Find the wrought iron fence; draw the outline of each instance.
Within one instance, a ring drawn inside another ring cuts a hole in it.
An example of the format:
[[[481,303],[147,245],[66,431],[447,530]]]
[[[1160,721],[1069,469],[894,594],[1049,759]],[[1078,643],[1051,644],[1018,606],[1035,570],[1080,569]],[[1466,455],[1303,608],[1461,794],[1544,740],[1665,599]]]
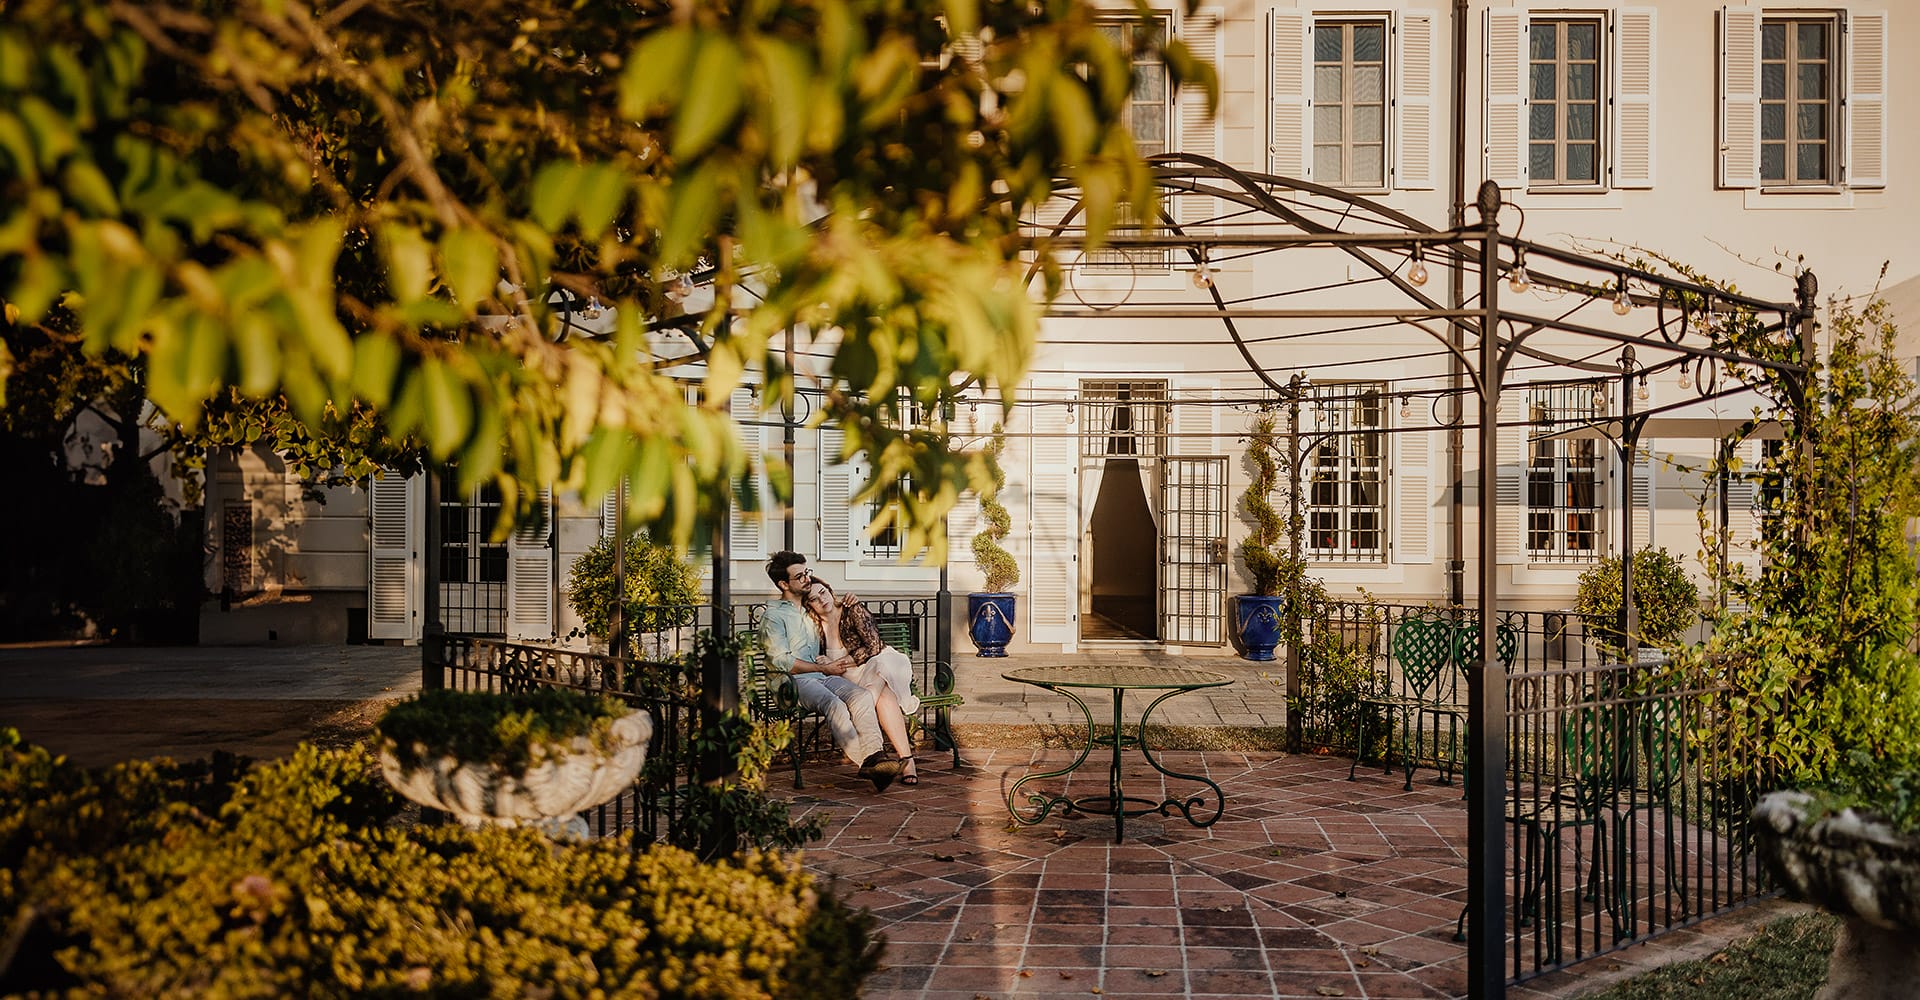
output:
[[[690,655],[696,634],[714,628],[713,605],[640,606],[628,609],[632,656],[625,658],[546,645],[508,642],[485,636],[447,634],[429,643],[425,655],[441,686],[457,690],[504,692],[553,687],[607,694],[651,713],[655,728],[645,767],[632,788],[583,816],[596,836],[634,829],[636,846],[673,840],[684,815],[676,790],[698,781],[693,743],[697,732],[702,682],[700,668]],[[878,622],[903,622],[912,648],[901,650],[913,660],[921,678],[933,677],[934,665],[932,598],[889,598],[862,601]],[[735,630],[757,629],[762,604],[733,604],[731,622]]]
[[[1745,825],[1757,786],[1749,762],[1718,725],[1730,709],[1725,688],[1673,668],[1657,653],[1627,665],[1572,611],[1500,611],[1496,652],[1506,669],[1508,977],[1515,982],[1678,928],[1753,900],[1772,889],[1756,862]],[[1355,754],[1355,770],[1378,764],[1406,788],[1426,768],[1445,783],[1464,768],[1467,745],[1467,666],[1480,658],[1476,608],[1328,601],[1304,623],[1301,708],[1306,739]]]

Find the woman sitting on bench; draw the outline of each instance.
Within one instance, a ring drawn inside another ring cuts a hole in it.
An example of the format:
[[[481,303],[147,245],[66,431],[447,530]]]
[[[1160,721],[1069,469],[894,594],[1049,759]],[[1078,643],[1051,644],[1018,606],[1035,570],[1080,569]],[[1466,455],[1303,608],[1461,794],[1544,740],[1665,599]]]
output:
[[[910,786],[918,784],[917,768],[904,718],[918,711],[921,700],[911,691],[912,661],[905,654],[882,641],[871,613],[858,601],[837,599],[831,585],[815,577],[804,592],[804,606],[821,630],[823,651],[819,663],[845,663],[844,677],[873,692],[879,726],[898,755],[901,766],[899,783]]]

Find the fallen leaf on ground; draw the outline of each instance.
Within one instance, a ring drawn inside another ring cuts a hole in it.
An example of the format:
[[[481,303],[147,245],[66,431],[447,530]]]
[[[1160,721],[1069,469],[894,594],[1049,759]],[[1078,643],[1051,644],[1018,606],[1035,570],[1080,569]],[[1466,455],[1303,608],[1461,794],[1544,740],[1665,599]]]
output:
[[[1345,996],[1345,990],[1340,987],[1323,985],[1316,987],[1316,993],[1321,996],[1334,997],[1340,997]]]
[[[1149,977],[1156,978],[1167,976],[1167,970],[1159,969],[1144,970],[1144,974]]]

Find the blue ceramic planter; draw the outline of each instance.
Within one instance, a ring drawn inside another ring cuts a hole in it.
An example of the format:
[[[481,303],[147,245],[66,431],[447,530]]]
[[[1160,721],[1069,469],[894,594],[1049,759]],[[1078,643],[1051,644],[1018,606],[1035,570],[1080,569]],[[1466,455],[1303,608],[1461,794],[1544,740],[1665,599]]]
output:
[[[1007,657],[1006,646],[1014,634],[1015,595],[1008,593],[975,593],[968,595],[969,634],[981,657]]]
[[[1279,596],[1235,595],[1235,614],[1244,646],[1246,659],[1253,661],[1272,661],[1283,633],[1281,615],[1284,598]]]

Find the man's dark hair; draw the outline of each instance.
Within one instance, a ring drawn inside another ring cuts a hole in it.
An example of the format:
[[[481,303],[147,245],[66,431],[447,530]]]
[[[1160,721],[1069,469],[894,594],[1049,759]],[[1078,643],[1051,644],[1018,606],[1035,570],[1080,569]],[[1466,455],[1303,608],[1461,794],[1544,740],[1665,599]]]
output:
[[[807,561],[805,556],[796,552],[784,550],[775,553],[767,560],[766,567],[769,578],[777,587],[786,581],[791,567],[797,564],[803,564]]]

